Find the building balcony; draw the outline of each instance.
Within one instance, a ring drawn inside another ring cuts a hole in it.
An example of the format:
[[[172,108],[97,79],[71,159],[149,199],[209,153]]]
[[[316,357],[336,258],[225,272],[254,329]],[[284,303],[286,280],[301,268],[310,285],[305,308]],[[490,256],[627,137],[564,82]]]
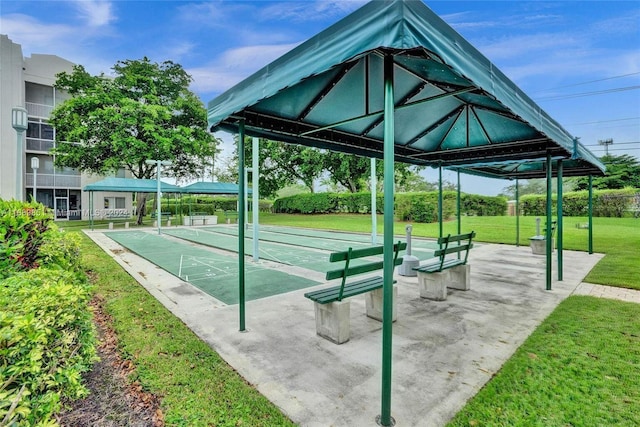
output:
[[[54,107],[55,106],[41,104],[30,102],[26,102],[25,104],[29,116],[43,118],[48,119]]]
[[[51,140],[42,139],[34,138],[26,138],[26,151],[35,151],[37,152],[48,153],[54,146],[55,141]]]
[[[37,173],[37,188],[81,188],[81,177],[79,174],[75,175],[59,174],[49,174]],[[25,173],[25,187],[33,187],[34,175],[33,173]]]

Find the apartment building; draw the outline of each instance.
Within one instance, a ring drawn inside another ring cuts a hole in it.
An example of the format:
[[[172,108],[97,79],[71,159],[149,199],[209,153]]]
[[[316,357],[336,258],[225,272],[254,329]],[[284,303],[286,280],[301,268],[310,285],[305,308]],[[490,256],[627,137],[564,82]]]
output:
[[[8,199],[32,200],[35,188],[35,200],[55,211],[56,219],[89,219],[89,195],[81,191],[85,185],[105,178],[101,176],[82,174],[75,169],[54,167],[54,158],[50,151],[55,145],[55,129],[47,122],[53,108],[67,99],[68,95],[54,88],[56,74],[64,71],[71,72],[74,64],[58,56],[45,54],[33,54],[29,57],[23,57],[21,45],[13,42],[7,35],[0,35],[0,198]],[[132,197],[130,193],[95,193],[96,207],[95,217],[109,216],[103,210],[116,209],[132,212]],[[16,106],[26,109],[28,122],[21,143],[22,152],[18,152],[17,132],[12,126],[12,111]],[[22,184],[20,190],[17,178],[20,168],[22,172]]]

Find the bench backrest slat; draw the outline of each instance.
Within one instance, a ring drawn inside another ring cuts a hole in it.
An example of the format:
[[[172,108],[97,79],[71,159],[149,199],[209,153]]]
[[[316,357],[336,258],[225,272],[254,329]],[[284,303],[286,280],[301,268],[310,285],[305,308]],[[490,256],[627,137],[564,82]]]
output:
[[[452,242],[456,242],[460,241],[467,240],[474,238],[476,233],[473,230],[471,233],[467,233],[458,235],[450,235],[442,237],[438,239],[438,244],[441,245],[446,243],[447,242],[451,243]]]
[[[347,277],[372,271],[383,269],[383,261],[375,261],[353,266],[346,264],[343,268],[334,270],[328,271],[326,275],[326,280],[330,280]],[[349,261],[360,258],[383,254],[384,246],[376,246],[343,252],[332,253],[330,256],[330,262]],[[399,242],[394,245],[394,267],[402,263],[402,257],[398,257],[398,252],[406,249],[407,244],[404,242]]]
[[[452,235],[450,234],[444,237],[438,238],[438,244],[442,247],[434,252],[434,256],[439,258],[440,270],[442,270],[445,260],[446,255],[454,253],[458,253],[465,252],[465,257],[463,263],[466,264],[468,259],[469,252],[473,247],[472,241],[476,234],[474,230],[473,232],[457,235]],[[467,242],[463,244],[459,243],[465,241]],[[457,242],[459,244],[451,244]]]
[[[352,276],[369,272],[383,269],[383,261],[378,261],[370,263],[353,266],[349,266],[345,271],[345,268],[328,271],[326,274],[326,280],[332,280]],[[394,262],[394,267],[400,265],[403,261],[403,257],[397,257]]]
[[[467,251],[473,248],[473,244],[464,244],[462,245],[450,245],[445,248],[434,251],[434,257],[441,257],[446,255],[460,252]]]

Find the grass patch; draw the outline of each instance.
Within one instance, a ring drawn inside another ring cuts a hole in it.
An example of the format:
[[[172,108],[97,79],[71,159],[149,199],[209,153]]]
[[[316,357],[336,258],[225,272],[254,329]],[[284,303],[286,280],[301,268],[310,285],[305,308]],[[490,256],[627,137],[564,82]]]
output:
[[[451,422],[450,426],[598,426],[602,425],[631,426],[640,425],[640,414],[636,409],[640,392],[640,305],[586,297],[573,296],[564,301],[523,344],[501,370],[460,412]],[[137,366],[136,377],[147,390],[161,396],[167,425],[240,425],[263,426],[293,425],[280,411],[249,385],[212,350],[163,307],[100,249],[83,235],[82,246],[83,264],[97,275],[97,291],[105,297],[107,309],[115,318],[115,326],[123,351]],[[594,218],[594,251],[607,254],[585,280],[592,282],[640,289],[640,266],[637,260],[637,249],[640,245],[640,227],[637,219]],[[321,215],[292,215],[261,213],[260,223],[370,233],[370,216],[349,214]],[[461,231],[476,230],[480,242],[516,244],[515,217],[464,217]],[[587,231],[574,226],[586,222],[586,218],[564,218],[564,249],[587,251]],[[529,245],[528,238],[535,234],[535,217],[521,217],[520,245]],[[439,224],[413,224],[414,236],[438,237]],[[444,233],[457,233],[457,221],[444,223]],[[395,233],[404,235],[406,223],[395,222]],[[382,216],[380,216],[378,233],[382,235]]]
[[[640,248],[640,220],[632,218],[602,218],[598,217],[593,219],[594,223],[593,232],[594,252],[607,254],[586,277],[585,282],[636,289],[640,289],[640,264],[638,260],[638,248]],[[260,213],[260,222],[266,224],[349,231],[367,233],[371,232],[371,215],[343,214],[305,215]],[[516,218],[508,216],[487,217],[487,216],[462,217],[462,232],[476,231],[478,242],[516,244]],[[563,248],[569,250],[588,251],[588,230],[576,227],[576,225],[588,222],[586,217],[564,217]],[[520,229],[519,244],[528,246],[530,237],[536,234],[536,217],[520,217]],[[414,223],[413,228],[413,236],[437,238],[439,234],[439,223]],[[443,224],[443,233],[457,233],[457,221],[448,221]],[[406,222],[394,222],[394,234],[405,235]],[[378,232],[381,236],[383,230],[383,217],[378,215]],[[543,218],[541,227],[545,228]]]
[[[640,426],[640,412],[636,409],[640,397],[640,305],[636,304],[581,296],[573,296],[561,303],[505,364],[499,372],[457,415],[447,426]]]
[[[105,307],[114,319],[114,325],[124,357],[132,360],[136,367],[134,380],[138,380],[146,390],[161,397],[161,404],[167,425],[178,426],[287,426],[294,425],[270,402],[250,385],[213,350],[165,308],[87,237],[82,235],[82,264],[94,279],[96,290],[105,300]]]

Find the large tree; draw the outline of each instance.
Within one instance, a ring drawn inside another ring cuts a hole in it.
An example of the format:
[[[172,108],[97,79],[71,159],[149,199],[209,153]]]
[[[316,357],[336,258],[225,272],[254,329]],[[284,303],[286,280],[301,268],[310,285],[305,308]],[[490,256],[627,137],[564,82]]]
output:
[[[630,155],[625,154],[623,155],[605,155],[600,159],[606,167],[606,175],[601,177],[593,177],[593,187],[597,189],[621,189],[627,187],[631,187],[640,189],[640,163],[637,158]],[[588,177],[581,177],[577,178],[573,178],[576,188],[580,190],[588,189]]]
[[[340,185],[351,192],[360,192],[370,188],[371,167],[369,158],[348,154],[336,152],[327,152],[324,158],[324,168],[329,174],[328,178],[331,183]],[[404,190],[410,181],[415,181],[415,176],[421,167],[411,165],[404,163],[396,162],[394,165],[394,174],[396,190]],[[378,179],[378,186],[382,189],[382,181],[384,177],[384,162],[380,160],[376,160],[376,175]]]
[[[55,128],[57,145],[54,151],[57,166],[75,168],[83,172],[109,174],[123,168],[137,178],[154,178],[156,173],[154,164],[146,164],[146,160],[159,160],[170,161],[169,174],[178,179],[197,176],[216,153],[218,142],[207,130],[206,110],[196,95],[189,90],[191,78],[181,66],[170,61],[159,64],[145,59],[119,61],[113,66],[114,77],[92,76],[81,66],[76,66],[71,73],[64,72],[57,75],[56,88],[67,92],[71,97],[53,110],[50,121]],[[145,196],[138,198],[139,223],[144,210]]]

